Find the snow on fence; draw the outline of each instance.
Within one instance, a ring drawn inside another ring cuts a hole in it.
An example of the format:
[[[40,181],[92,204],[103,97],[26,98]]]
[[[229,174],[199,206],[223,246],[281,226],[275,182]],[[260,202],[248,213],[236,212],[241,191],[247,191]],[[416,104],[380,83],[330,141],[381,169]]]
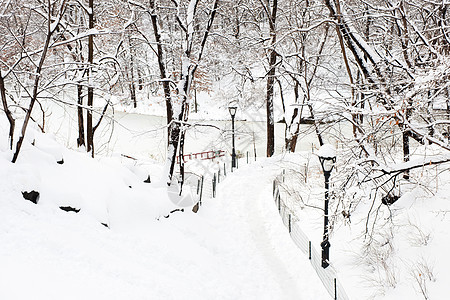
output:
[[[288,228],[291,238],[298,247],[309,259],[313,267],[329,294],[336,300],[347,300],[349,299],[343,287],[337,278],[336,273],[331,264],[325,270],[321,265],[321,256],[311,244],[311,240],[307,236],[300,227],[298,223],[295,221],[296,217],[292,210],[286,205],[281,196],[280,183],[284,182],[285,173],[284,172],[277,176],[273,183],[273,196],[284,225]]]

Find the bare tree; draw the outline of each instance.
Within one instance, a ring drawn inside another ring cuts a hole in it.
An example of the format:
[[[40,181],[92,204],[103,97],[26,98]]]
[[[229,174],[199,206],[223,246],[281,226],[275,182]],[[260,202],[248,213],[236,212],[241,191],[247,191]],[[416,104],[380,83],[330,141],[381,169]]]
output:
[[[400,196],[398,186],[402,179],[414,182],[414,170],[442,164],[450,162],[450,147],[448,141],[449,110],[447,109],[450,81],[447,38],[450,28],[442,26],[447,4],[415,1],[400,1],[397,6],[389,1],[377,1],[369,3],[360,1],[347,2],[336,0],[323,0],[338,30],[337,35],[342,37],[345,47],[341,47],[342,52],[348,51],[348,64],[352,70],[347,74],[359,74],[353,82],[352,88],[358,98],[348,101],[341,101],[332,112],[337,117],[350,123],[354,127],[353,136],[340,136],[346,147],[346,160],[347,167],[342,169],[341,203],[348,208],[353,196],[345,192],[352,186],[372,186],[373,192],[370,196],[373,202],[368,214],[368,231],[374,228],[379,205],[389,205],[398,200]],[[428,144],[433,144],[442,151],[440,156],[429,155],[413,158],[413,149]],[[360,14],[365,18],[355,18]]]
[[[210,33],[219,4],[218,0],[204,2],[199,0],[181,1],[172,1],[163,5],[155,0],[150,0],[148,9],[143,3],[132,2],[133,5],[147,12],[150,17],[156,49],[155,49],[166,106],[168,129],[167,179],[168,186],[170,185],[174,171],[177,153],[181,158],[183,153],[186,129],[184,125],[188,120],[191,87],[198,66],[202,58],[208,37]],[[169,53],[175,49],[168,47],[168,43],[163,42],[163,33],[166,38],[174,38],[170,33],[173,29],[173,24],[177,25],[176,30],[182,37],[180,44],[181,51],[180,56],[178,76],[170,76],[167,70]],[[181,183],[184,178],[184,161],[180,160]],[[176,14],[171,13],[176,10]]]
[[[24,48],[24,52],[26,59],[34,69],[32,84],[31,92],[27,90],[30,100],[23,122],[20,135],[16,144],[15,150],[13,155],[12,162],[16,162],[20,152],[33,109],[38,97],[39,92],[39,87],[45,60],[49,49],[51,45],[52,38],[65,12],[66,6],[66,1],[63,0],[58,3],[52,3],[48,0],[44,6],[38,6],[36,8],[25,6],[21,8],[29,11],[29,16],[33,15],[34,18],[40,19],[43,21],[43,25],[37,24],[37,28],[44,37],[44,43],[40,44],[40,48],[31,53],[27,51],[28,43],[24,42],[21,44]],[[23,33],[24,37],[32,33],[25,31]]]
[[[94,89],[92,80],[93,78],[92,74],[93,70],[94,48],[94,37],[91,33],[88,37],[88,62],[90,66],[88,73],[87,103],[88,109],[93,107],[94,93]],[[92,158],[94,155],[94,139],[93,124],[92,111],[89,109],[87,111],[86,125],[86,150],[92,153]],[[94,29],[94,0],[89,0],[88,5],[88,27],[90,30]]]
[[[276,43],[277,33],[276,28],[278,1],[276,0],[271,1],[267,0],[262,2],[264,10],[267,15],[270,31],[270,40],[268,50],[268,70],[267,74],[266,101],[267,125],[267,156],[269,157],[273,156],[275,149],[274,112],[273,109],[273,102],[275,75],[275,66],[277,62],[277,54],[274,48]]]
[[[11,151],[13,147],[13,143],[15,124],[15,120],[9,108],[8,101],[7,103],[6,89],[3,76],[2,77],[1,69],[0,72],[0,92],[3,108],[4,111],[8,120],[10,126],[9,135],[10,143],[10,147]]]

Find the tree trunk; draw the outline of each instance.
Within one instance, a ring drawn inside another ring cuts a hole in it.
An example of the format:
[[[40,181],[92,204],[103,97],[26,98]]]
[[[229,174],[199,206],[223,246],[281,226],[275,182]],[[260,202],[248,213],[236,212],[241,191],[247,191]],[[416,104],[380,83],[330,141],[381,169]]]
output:
[[[173,108],[171,98],[170,86],[167,80],[166,67],[164,63],[164,54],[162,46],[161,36],[158,23],[158,17],[156,13],[155,2],[154,0],[150,0],[149,5],[150,3],[150,9],[152,10],[151,17],[152,24],[155,40],[157,47],[157,55],[158,67],[160,72],[160,76],[162,83],[164,93],[166,108],[167,124],[169,125],[168,132],[168,140],[170,145],[170,125],[173,119]]]
[[[409,132],[405,129],[402,134],[402,138],[403,154],[403,158],[404,162],[408,162],[410,159],[410,149],[409,136]],[[410,178],[410,174],[409,170],[406,170],[403,175],[403,178],[407,180]]]
[[[132,74],[131,77],[131,81],[129,85],[130,91],[131,100],[134,108],[137,108],[136,91],[135,86],[133,82],[134,81],[133,76]]]
[[[402,138],[403,154],[403,158],[404,162],[408,162],[410,159],[410,145],[409,138],[411,135],[411,131],[406,127],[408,126],[404,125],[402,127]],[[409,100],[406,102],[407,108],[406,106],[405,117],[407,123],[410,119],[412,111],[412,106],[413,104],[411,99],[407,99]],[[409,170],[406,170],[403,175],[403,178],[407,180],[410,178],[410,174]]]
[[[33,85],[33,89],[29,106],[26,113],[23,123],[21,131],[21,135],[18,140],[16,145],[16,149],[13,156],[12,163],[16,162],[21,149],[26,132],[29,120],[30,120],[32,111],[35,104],[37,100],[40,77],[42,69],[48,50],[53,31],[52,30],[50,25],[51,23],[51,17],[49,12],[47,23],[47,35],[44,44],[41,56],[35,72],[35,79]]]
[[[447,88],[446,91],[447,98],[446,103],[446,108],[447,120],[450,120],[450,91],[449,93],[450,88]],[[450,125],[449,126],[448,124],[446,133],[447,135],[447,143],[450,144]]]
[[[133,104],[134,109],[135,108],[137,107],[136,92],[134,77],[134,70],[135,66],[134,59],[135,54],[131,43],[131,38],[129,34],[128,37],[129,43],[130,63],[130,80],[129,85],[131,100]]]
[[[180,182],[180,196],[182,191],[185,178],[184,158],[184,154],[185,134],[185,130],[183,127],[180,132],[179,143],[179,148],[180,166],[179,164],[180,170],[180,177],[181,175]]]
[[[234,30],[234,36],[236,40],[237,43],[239,43],[240,33],[240,25],[239,12],[239,8],[236,6],[234,9],[234,21],[235,25]]]
[[[277,54],[274,48],[276,41],[276,28],[275,26],[277,10],[277,0],[273,0],[272,8],[270,5],[269,1],[266,2],[269,21],[270,33],[271,38],[270,42],[269,57],[269,71],[267,75],[267,89],[266,100],[267,122],[267,157],[273,156],[275,147],[274,117],[273,104],[274,87],[275,67],[276,62],[277,58]]]
[[[357,100],[355,96],[354,87],[354,83],[352,74],[345,48],[344,40],[340,31],[339,27],[341,23],[341,14],[339,2],[336,3],[337,17],[337,22],[338,22],[335,27],[339,42],[340,48],[341,48],[341,52],[349,79],[352,90],[352,106],[357,107]],[[357,136],[357,126],[359,118],[359,114],[355,113],[352,113],[353,127],[353,134],[356,139]]]
[[[173,122],[169,125],[168,134],[169,134],[168,149],[167,162],[169,166],[169,172],[167,178],[167,184],[170,185],[174,171],[174,170],[178,148],[180,133],[180,124],[177,122]],[[180,157],[180,161],[184,158]]]
[[[285,139],[285,147],[286,151],[294,153],[295,151],[296,146],[297,142],[300,122],[298,125],[294,133],[292,135],[292,133],[287,137]],[[294,111],[292,118],[294,119],[298,117],[298,108],[295,108]],[[290,131],[290,126],[288,130]]]
[[[138,66],[137,68],[138,84],[138,89],[141,90],[143,89],[143,80],[141,70]]]
[[[286,120],[285,146],[286,151],[291,152],[295,152],[300,127],[303,108],[303,104],[300,109],[296,107],[293,112],[289,125]],[[300,85],[298,80],[293,77],[294,83],[295,81],[294,88],[295,103],[298,103],[299,95],[299,87]]]
[[[82,85],[79,83],[77,86],[77,95],[78,105],[77,109],[78,115],[78,136],[77,143],[78,147],[85,146],[85,137],[84,126],[83,105]]]
[[[308,102],[308,106],[310,113],[311,117],[313,121],[314,126],[319,143],[320,146],[324,145],[324,144],[321,132],[320,132],[318,123],[315,117],[315,115],[313,111],[312,105],[309,103]]]
[[[272,51],[269,64],[270,70],[268,74],[267,85],[266,107],[267,115],[267,157],[273,156],[274,152],[275,145],[274,122],[273,102],[274,86],[274,80],[275,70],[274,66],[276,59],[276,55],[274,51]]]
[[[173,122],[174,114],[172,103],[170,87],[167,76],[165,63],[164,62],[164,51],[162,45],[161,36],[159,27],[158,16],[157,14],[154,0],[150,0],[149,4],[151,11],[151,15],[150,15],[152,23],[153,31],[157,48],[156,50],[159,71],[164,93],[166,107],[167,125],[168,123],[167,142],[167,162],[168,167],[167,182],[170,186],[174,169],[176,158],[175,160],[178,147],[178,142],[180,130],[180,123]]]
[[[93,73],[93,51],[94,49],[93,36],[91,33],[88,38],[88,62],[89,66],[88,75],[88,94],[87,107],[88,105],[87,114],[87,124],[86,133],[87,141],[86,139],[87,145],[87,152],[91,152],[92,157],[94,157],[94,152],[93,121],[92,117],[93,101],[94,96],[93,93],[94,90],[92,85],[93,85],[92,79]],[[89,29],[94,29],[94,9],[93,0],[89,0],[89,11],[88,15],[89,17]]]
[[[4,79],[2,75],[0,69],[0,91],[3,108],[9,122],[10,127],[9,134],[10,149],[12,150],[13,148],[13,141],[15,125],[15,120],[12,115],[11,111],[9,109],[7,102],[6,93],[6,89],[4,83]]]

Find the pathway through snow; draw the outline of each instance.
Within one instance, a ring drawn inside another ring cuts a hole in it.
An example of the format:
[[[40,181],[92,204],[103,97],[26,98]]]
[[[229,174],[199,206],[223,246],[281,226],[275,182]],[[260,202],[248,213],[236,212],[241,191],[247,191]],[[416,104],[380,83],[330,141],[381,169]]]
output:
[[[272,284],[278,291],[277,299],[328,299],[329,297],[308,261],[294,244],[289,235],[279,216],[272,198],[272,181],[280,169],[272,163],[265,162],[264,164],[256,163],[250,166],[244,166],[232,173],[219,185],[218,198],[206,201],[205,206],[210,205],[209,201],[216,202],[220,210],[233,211],[225,215],[236,217],[236,219],[226,221],[239,227],[240,239],[259,256],[255,260],[263,265],[260,270],[268,273],[264,276],[267,280],[266,284]]]

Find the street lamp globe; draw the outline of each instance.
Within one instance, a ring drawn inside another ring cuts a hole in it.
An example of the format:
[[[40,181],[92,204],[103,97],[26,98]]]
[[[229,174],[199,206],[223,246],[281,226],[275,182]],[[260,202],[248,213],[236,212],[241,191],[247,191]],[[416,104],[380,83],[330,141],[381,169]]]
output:
[[[237,107],[235,106],[232,106],[228,107],[228,108],[231,116],[233,117],[235,116],[237,111]]]
[[[336,153],[335,149],[332,145],[328,144],[323,144],[317,153],[320,162],[324,173],[331,173],[335,165],[336,159]]]

